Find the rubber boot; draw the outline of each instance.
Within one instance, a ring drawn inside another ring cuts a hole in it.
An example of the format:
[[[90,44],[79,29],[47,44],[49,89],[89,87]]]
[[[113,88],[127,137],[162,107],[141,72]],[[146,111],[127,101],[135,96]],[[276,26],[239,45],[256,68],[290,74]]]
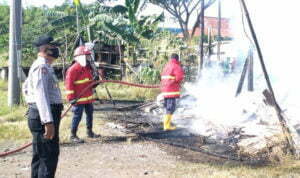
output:
[[[81,143],[85,142],[76,135],[77,131],[77,129],[71,129],[71,133],[70,140],[72,143],[77,143],[75,144],[80,143]]]
[[[164,117],[164,131],[173,130],[177,129],[175,128],[177,127],[171,126],[171,122],[172,116],[171,114],[166,114]]]
[[[92,130],[93,129],[87,129],[87,134],[88,138],[98,138],[101,136],[99,134],[95,134]]]
[[[167,122],[168,124],[168,117],[169,117],[167,113],[165,116],[164,114],[163,123],[163,130],[166,131],[168,127]]]
[[[174,130],[177,128],[174,126],[172,126],[171,121],[173,117],[172,113],[171,115],[170,113],[168,120],[168,129],[166,130]]]

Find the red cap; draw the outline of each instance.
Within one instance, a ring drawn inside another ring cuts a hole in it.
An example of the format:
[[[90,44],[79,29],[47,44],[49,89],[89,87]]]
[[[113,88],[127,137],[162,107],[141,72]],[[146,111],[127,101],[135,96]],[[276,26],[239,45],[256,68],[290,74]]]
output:
[[[74,57],[82,55],[89,55],[92,53],[90,52],[92,51],[88,50],[89,49],[84,46],[79,46],[79,47],[75,49],[74,53]]]

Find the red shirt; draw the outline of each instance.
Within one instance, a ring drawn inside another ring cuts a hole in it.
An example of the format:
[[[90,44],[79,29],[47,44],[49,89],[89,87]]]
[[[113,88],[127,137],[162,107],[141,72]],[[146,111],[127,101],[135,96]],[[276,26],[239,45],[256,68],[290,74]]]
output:
[[[91,103],[95,101],[95,97],[93,95],[93,91],[91,85],[89,89],[85,89],[93,82],[92,78],[92,71],[90,67],[88,66],[82,67],[79,63],[75,62],[66,72],[65,87],[68,101],[78,98],[77,103],[78,104],[86,104]],[[84,94],[82,91],[85,90]],[[78,95],[82,94],[81,95],[81,96]]]
[[[184,72],[180,64],[180,62],[175,59],[171,59],[165,66],[162,73],[161,74],[161,91],[163,94],[165,98],[176,98],[180,97],[180,91],[181,83],[184,78]]]

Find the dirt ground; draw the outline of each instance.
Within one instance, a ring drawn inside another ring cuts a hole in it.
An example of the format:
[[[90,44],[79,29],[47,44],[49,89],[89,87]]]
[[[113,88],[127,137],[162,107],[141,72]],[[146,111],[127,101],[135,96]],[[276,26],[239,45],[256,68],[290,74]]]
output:
[[[174,147],[149,141],[137,140],[131,140],[120,133],[120,136],[106,137],[96,140],[86,140],[86,143],[77,145],[67,144],[61,144],[61,151],[56,176],[61,178],[68,177],[76,177],[80,178],[85,177],[104,177],[102,178],[122,177],[126,178],[133,177],[186,177],[181,172],[181,171],[185,172],[185,166],[192,165],[198,162],[213,163],[215,158],[199,153],[194,153],[189,150]],[[24,151],[4,158],[0,158],[0,178],[30,177],[30,164],[32,151],[30,147]],[[203,170],[198,171],[193,173],[189,172],[190,176],[198,177]],[[116,135],[116,129],[111,129],[114,135]],[[108,133],[110,128],[103,129]]]
[[[138,132],[149,126],[143,117],[136,113],[126,112],[118,112],[105,108],[95,108],[94,118],[99,118],[104,119],[106,123],[97,128],[97,132],[101,134],[102,138],[94,140],[85,138],[85,143],[76,145],[68,143],[61,144],[61,151],[56,176],[61,178],[70,177],[76,177],[80,178],[87,177],[105,177],[109,178],[120,177],[185,177],[185,169],[190,165],[201,162],[209,163],[214,162],[215,158],[202,154],[164,144],[151,141],[139,137],[134,133],[129,133],[123,130],[126,126],[131,125],[131,131]],[[9,156],[0,159],[0,178],[30,177],[30,165],[32,150],[31,146],[22,152]],[[6,147],[15,148],[17,144],[13,143],[8,143],[5,145],[0,145],[2,149]],[[188,171],[189,175],[197,177],[204,170],[200,170],[195,173]],[[94,120],[96,125],[99,120]],[[124,119],[127,122],[124,124]],[[121,106],[126,106],[126,104]]]
[[[136,133],[124,131],[126,124],[117,119],[122,117],[128,121],[127,125],[133,128],[134,132],[142,130],[149,126],[143,117],[122,112],[118,116],[117,112],[109,111],[114,113],[105,113],[106,118],[104,118],[106,124],[102,124],[102,127],[97,128],[96,132],[102,134],[101,138],[95,140],[84,138],[86,142],[82,144],[78,144],[62,143],[58,166],[56,174],[56,178],[80,178],[93,177],[110,178],[163,177],[220,177],[265,177],[268,173],[269,169],[258,169],[238,162],[215,157],[188,149],[174,146],[160,142],[151,141],[142,137],[138,137]],[[0,158],[0,178],[17,178],[30,177],[30,164],[32,151],[31,146],[23,151],[13,155],[2,158]],[[300,172],[292,167],[285,169],[280,169],[279,175],[283,173],[287,177],[300,177]],[[197,147],[198,139],[183,137],[182,142],[187,141],[194,142]],[[97,113],[105,111],[96,108],[95,118],[100,118]],[[14,148],[13,143],[7,143],[7,145],[0,145],[0,148],[7,146]],[[162,138],[162,140],[172,140],[172,138]],[[161,134],[156,135],[161,137]],[[266,177],[273,177],[272,175]]]

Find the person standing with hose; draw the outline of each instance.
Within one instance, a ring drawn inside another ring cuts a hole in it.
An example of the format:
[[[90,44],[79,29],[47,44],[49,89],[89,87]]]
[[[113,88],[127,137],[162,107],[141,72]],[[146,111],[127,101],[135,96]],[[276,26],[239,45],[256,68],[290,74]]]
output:
[[[31,178],[54,178],[58,162],[59,152],[59,128],[61,116],[61,113],[63,109],[61,94],[58,84],[58,80],[55,75],[51,65],[59,56],[59,50],[58,48],[59,44],[53,42],[53,37],[45,35],[38,38],[34,44],[38,49],[38,58],[35,60],[30,68],[28,76],[23,86],[23,92],[25,99],[29,106],[27,113],[28,121],[28,125],[33,137],[32,141],[33,151],[31,166]]]
[[[66,74],[65,87],[67,96],[67,100],[73,105],[72,108],[73,115],[71,127],[71,134],[70,141],[74,143],[83,143],[84,141],[77,136],[77,132],[79,124],[81,120],[83,112],[85,109],[86,116],[87,136],[90,138],[97,138],[101,136],[94,133],[92,129],[93,127],[93,103],[95,100],[93,93],[93,89],[92,87],[88,89],[80,96],[78,96],[80,92],[90,85],[96,80],[99,80],[99,76],[93,76],[93,72],[91,67],[89,63],[91,56],[91,51],[87,47],[82,45],[76,48],[74,52],[75,63],[67,70]],[[94,88],[98,85],[95,85]]]
[[[164,131],[173,130],[177,129],[175,128],[177,127],[171,126],[171,120],[176,109],[176,98],[180,98],[180,93],[181,83],[184,78],[184,72],[179,61],[179,57],[178,54],[173,53],[170,60],[169,61],[165,66],[161,74],[161,91],[164,98],[164,106],[166,110],[166,113],[164,117],[163,123],[163,127]]]

